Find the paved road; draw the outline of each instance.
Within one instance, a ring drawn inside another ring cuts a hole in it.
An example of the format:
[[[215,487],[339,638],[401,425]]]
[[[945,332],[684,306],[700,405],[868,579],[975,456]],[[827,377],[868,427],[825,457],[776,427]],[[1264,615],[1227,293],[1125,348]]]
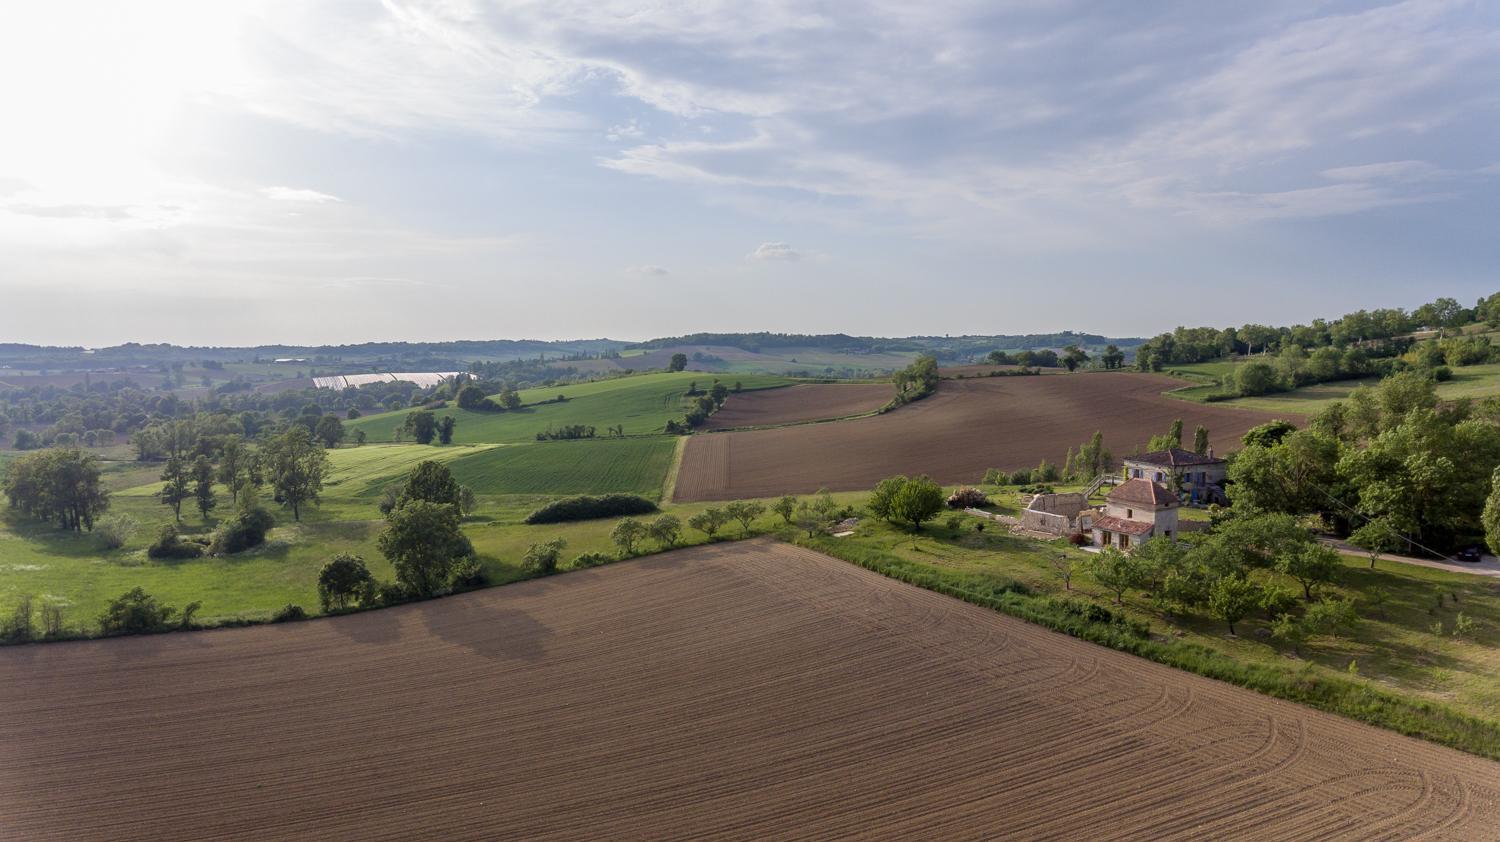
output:
[[[1486,554],[1482,556],[1479,562],[1471,563],[1443,560],[1429,559],[1383,553],[1377,556],[1378,560],[1388,561],[1468,574],[1500,578],[1500,561],[1494,556]],[[1368,559],[1368,552],[1340,540],[1329,538],[1321,538],[1323,542],[1345,554]]]

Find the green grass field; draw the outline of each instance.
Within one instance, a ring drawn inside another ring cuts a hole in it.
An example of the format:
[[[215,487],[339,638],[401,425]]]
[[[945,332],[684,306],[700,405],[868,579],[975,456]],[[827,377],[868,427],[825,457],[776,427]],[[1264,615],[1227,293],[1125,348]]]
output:
[[[627,436],[661,433],[668,420],[681,419],[685,411],[685,394],[692,382],[707,390],[716,376],[698,372],[661,372],[584,383],[525,390],[519,393],[523,403],[535,403],[565,395],[568,401],[532,406],[509,412],[479,412],[460,409],[455,406],[435,411],[439,415],[452,415],[457,421],[454,442],[467,444],[533,442],[539,431],[577,424],[594,425],[602,436],[606,427],[623,425]],[[347,423],[349,430],[363,429],[372,442],[391,441],[410,409],[367,416]],[[746,390],[787,385],[790,381],[780,377],[754,374],[728,375],[717,376],[730,387],[738,380]]]
[[[658,437],[542,442],[492,448],[451,462],[450,467],[456,480],[474,489],[477,494],[533,494],[634,493],[655,499],[661,495],[676,443],[675,437]]]
[[[1312,415],[1336,401],[1343,400],[1359,385],[1375,385],[1379,379],[1371,377],[1310,385],[1286,392],[1223,401],[1224,405],[1275,413]],[[1451,380],[1437,384],[1436,391],[1440,399],[1479,398],[1500,395],[1500,362],[1453,368]],[[1217,385],[1220,378],[1231,375],[1236,367],[1245,363],[1221,360],[1202,363],[1172,366],[1166,373],[1182,376],[1199,384],[1172,390],[1166,393],[1170,397],[1201,402],[1221,389]]]

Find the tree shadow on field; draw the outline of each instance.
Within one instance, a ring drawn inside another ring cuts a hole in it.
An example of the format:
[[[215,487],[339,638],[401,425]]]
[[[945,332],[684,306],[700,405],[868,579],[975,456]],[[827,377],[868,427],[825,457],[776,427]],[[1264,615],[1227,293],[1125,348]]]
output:
[[[329,619],[325,621],[331,625],[332,629],[357,643],[376,645],[394,643],[401,638],[401,614],[406,613],[400,610],[401,606],[396,607],[378,608]]]
[[[555,635],[551,628],[520,609],[492,601],[447,599],[423,605],[422,618],[429,632],[438,638],[492,660],[515,660],[531,663],[537,662],[546,657],[546,642]]]

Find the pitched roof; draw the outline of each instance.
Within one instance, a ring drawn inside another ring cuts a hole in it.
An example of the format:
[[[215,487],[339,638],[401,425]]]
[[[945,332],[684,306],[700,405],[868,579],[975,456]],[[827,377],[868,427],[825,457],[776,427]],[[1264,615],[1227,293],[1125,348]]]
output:
[[[1130,480],[1114,488],[1105,498],[1112,503],[1130,503],[1163,507],[1175,506],[1178,502],[1177,498],[1163,486],[1150,480],[1139,478]]]
[[[1152,531],[1154,525],[1150,522],[1136,521],[1110,516],[1102,516],[1094,520],[1093,527],[1101,530],[1138,536],[1144,535]]]
[[[1165,467],[1183,467],[1188,466],[1225,463],[1225,459],[1197,453],[1180,448],[1172,448],[1167,450],[1151,452],[1135,456],[1128,457],[1123,461],[1157,465]]]

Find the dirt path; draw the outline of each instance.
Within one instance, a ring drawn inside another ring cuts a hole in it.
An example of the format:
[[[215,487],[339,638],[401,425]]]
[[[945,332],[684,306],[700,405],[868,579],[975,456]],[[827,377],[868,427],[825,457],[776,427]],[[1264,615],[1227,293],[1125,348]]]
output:
[[[709,546],[432,602],[329,620],[212,632],[0,649],[0,836],[23,839],[374,838],[980,838],[1495,838],[1500,828],[1500,765],[1089,645],[793,546],[747,542]]]

